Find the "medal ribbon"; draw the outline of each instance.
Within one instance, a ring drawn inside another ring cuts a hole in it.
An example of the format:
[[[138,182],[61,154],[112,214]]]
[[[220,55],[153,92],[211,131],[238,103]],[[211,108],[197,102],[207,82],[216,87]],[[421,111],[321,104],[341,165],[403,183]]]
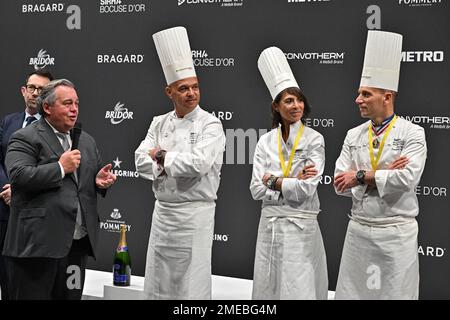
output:
[[[287,166],[286,165],[283,154],[282,149],[282,144],[281,139],[282,141],[281,127],[279,127],[278,134],[278,149],[279,157],[283,175],[284,177],[288,177],[290,173],[295,152],[301,138],[302,134],[304,130],[304,126],[302,122],[301,126],[298,131],[295,139],[294,144],[290,153],[289,160]]]
[[[382,139],[379,150],[375,159],[372,141],[373,134],[372,131],[372,122],[370,122],[368,130],[369,146],[369,150],[371,163],[373,171],[376,171],[378,163],[382,153],[386,139],[390,132],[393,126],[397,119],[397,118],[396,114],[390,123]]]

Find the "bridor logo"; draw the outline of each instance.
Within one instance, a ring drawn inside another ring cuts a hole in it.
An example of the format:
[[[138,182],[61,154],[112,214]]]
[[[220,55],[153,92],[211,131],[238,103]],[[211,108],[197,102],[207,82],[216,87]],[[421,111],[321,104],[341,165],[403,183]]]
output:
[[[105,118],[106,119],[110,119],[111,123],[111,124],[115,125],[120,123],[124,121],[125,120],[133,119],[133,112],[128,110],[128,108],[125,108],[123,103],[119,102],[117,102],[115,106],[113,111],[106,111]]]
[[[55,58],[50,56],[44,49],[40,49],[37,55],[38,56],[34,58],[30,58],[29,63],[29,65],[33,65],[35,70],[41,69],[44,68],[49,65],[54,65],[55,63]]]

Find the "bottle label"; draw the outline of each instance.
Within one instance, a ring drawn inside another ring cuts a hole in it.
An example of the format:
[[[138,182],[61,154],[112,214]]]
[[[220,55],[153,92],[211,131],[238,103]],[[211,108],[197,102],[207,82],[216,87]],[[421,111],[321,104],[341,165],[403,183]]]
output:
[[[128,251],[128,247],[126,246],[118,246],[116,252],[126,252]]]
[[[119,274],[115,272],[114,273],[114,282],[117,283],[124,283],[124,284],[128,282],[129,282],[129,276],[125,274],[126,275]]]

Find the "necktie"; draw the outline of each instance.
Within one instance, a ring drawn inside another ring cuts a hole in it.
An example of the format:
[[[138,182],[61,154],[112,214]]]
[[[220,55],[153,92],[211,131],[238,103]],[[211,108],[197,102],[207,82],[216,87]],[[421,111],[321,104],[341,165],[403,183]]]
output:
[[[37,118],[33,116],[30,116],[26,118],[26,125],[24,126],[28,126],[29,125],[36,120],[37,120]]]
[[[67,138],[67,135],[63,133],[57,132],[56,134],[62,141],[62,146],[64,150],[65,151],[69,150],[70,147],[69,142]]]

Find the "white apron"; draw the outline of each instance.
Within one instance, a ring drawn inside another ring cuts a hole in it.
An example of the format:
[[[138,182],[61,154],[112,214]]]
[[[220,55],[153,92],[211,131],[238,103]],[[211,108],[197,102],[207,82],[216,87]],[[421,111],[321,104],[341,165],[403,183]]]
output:
[[[317,214],[303,214],[298,211],[287,206],[266,206],[262,210],[257,239],[255,260],[252,298],[256,300],[279,299],[327,299],[328,287],[328,280],[325,251],[319,226],[317,220]]]
[[[349,223],[342,255],[336,290],[335,299],[368,299],[372,300],[389,299],[418,299],[419,281],[419,273],[418,246],[417,242],[418,230],[417,221],[413,218],[396,217],[377,219],[371,219],[353,215]]]
[[[202,300],[211,299],[211,253],[213,237],[215,202],[201,202],[171,203],[156,201],[153,216],[147,255],[144,291],[143,299],[195,299]]]

